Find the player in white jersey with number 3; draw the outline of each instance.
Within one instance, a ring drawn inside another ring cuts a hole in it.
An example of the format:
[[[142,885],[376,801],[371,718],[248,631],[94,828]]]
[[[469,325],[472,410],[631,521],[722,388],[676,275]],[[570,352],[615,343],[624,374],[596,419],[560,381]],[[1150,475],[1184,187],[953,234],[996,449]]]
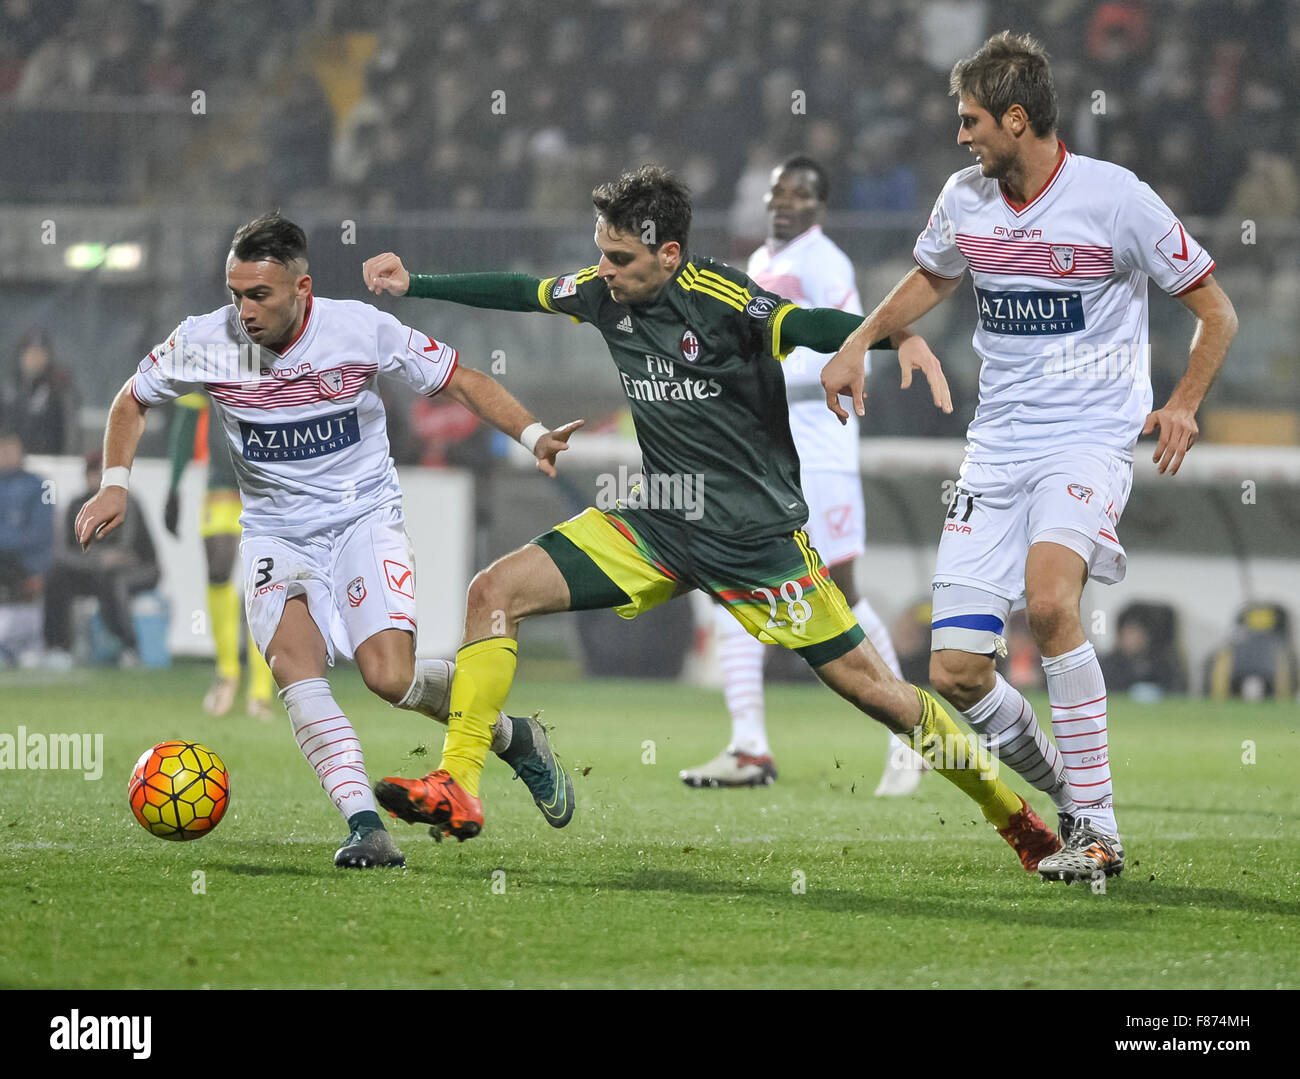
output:
[[[799,457],[801,486],[810,511],[806,531],[872,644],[896,677],[902,677],[889,632],[866,598],[859,595],[855,574],[856,562],[864,550],[865,514],[860,475],[858,424],[839,425],[826,412],[819,377],[826,356],[800,346],[783,363],[791,430]],[[805,307],[831,308],[862,315],[851,259],[821,230],[830,186],[824,168],[812,158],[796,154],[774,168],[767,203],[768,241],[750,256],[747,272],[758,284]],[[767,649],[719,604],[716,622],[719,659],[724,678],[724,695],[732,723],[732,741],[716,759],[679,773],[687,786],[708,788],[760,786],[774,782],[777,772],[766,734],[762,667]],[[924,769],[922,759],[891,734],[885,770],[875,793],[882,796],[908,795],[916,789]],[[901,332],[914,348],[926,348],[921,338]]]
[[[390,451],[376,375],[399,379],[426,396],[444,393],[533,450],[540,469],[553,476],[555,459],[581,421],[548,432],[494,379],[460,366],[457,351],[365,303],[312,296],[304,231],[277,213],[253,220],[235,233],[225,269],[233,304],[186,320],[141,363],[113,402],[105,437],[103,486],[78,514],[77,533],[83,548],[120,524],[125,510],[127,479],[149,408],[199,388],[208,395],[228,440],[243,503],[241,548],[248,625],[282,692],[296,741],[350,830],[334,861],[345,869],[405,864],[377,815],[357,733],[334,699],[324,675],[337,653],[355,659],[368,688],[390,703],[447,722],[452,664],[439,660],[415,660],[415,561],[403,523],[402,495]],[[548,821],[557,827],[556,790],[563,787],[571,816],[572,785],[535,720],[500,716],[492,746],[549,808]]]
[[[864,350],[870,342],[913,322],[953,292],[970,269],[980,317],[972,344],[981,360],[978,409],[968,431],[967,453],[941,538],[934,580],[931,681],[1008,764],[1057,804],[1063,848],[1038,862],[1045,879],[1087,880],[1119,873],[1125,862],[1112,800],[1106,690],[1097,657],[1082,628],[1079,603],[1088,577],[1110,584],[1123,578],[1126,562],[1117,527],[1130,490],[1135,442],[1159,429],[1154,458],[1160,473],[1176,473],[1197,435],[1195,416],[1236,332],[1236,312],[1211,275],[1214,263],[1152,189],[1125,168],[1069,153],[1056,136],[1057,100],[1046,55],[1034,39],[1003,32],[953,68],[949,92],[958,97],[959,143],[976,155],[977,164],[949,178],[913,251],[917,264],[828,363],[821,377],[828,407],[844,418],[836,393],[847,393],[861,410]],[[1186,305],[1197,318],[1186,372],[1163,407],[1152,411],[1147,306],[1148,278]],[[1056,745],[1047,740],[1028,702],[995,671],[995,658],[1010,611],[1022,602],[1044,662]]]

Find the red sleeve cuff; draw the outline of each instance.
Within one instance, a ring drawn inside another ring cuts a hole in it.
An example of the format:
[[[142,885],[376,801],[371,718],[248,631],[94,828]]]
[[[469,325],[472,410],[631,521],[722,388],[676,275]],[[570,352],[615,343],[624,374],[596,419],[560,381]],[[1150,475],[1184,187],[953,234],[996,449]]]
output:
[[[913,254],[914,261],[924,270],[928,273],[946,280],[959,280],[963,274],[953,276],[942,274],[921,262],[914,249]]]
[[[459,355],[458,350],[453,349],[453,361],[449,372],[441,384],[435,389],[426,395],[429,399],[438,395],[449,383],[457,370],[459,363]]]
[[[1216,265],[1213,260],[1208,268],[1191,283],[1177,292],[1172,294],[1175,298],[1183,295],[1195,288],[1198,285],[1212,272]]]

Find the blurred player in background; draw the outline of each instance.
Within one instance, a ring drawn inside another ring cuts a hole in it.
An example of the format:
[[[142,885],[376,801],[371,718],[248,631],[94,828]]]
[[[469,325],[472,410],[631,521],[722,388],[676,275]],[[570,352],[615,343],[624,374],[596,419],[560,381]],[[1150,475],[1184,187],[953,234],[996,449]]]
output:
[[[239,547],[241,502],[227,437],[219,421],[214,421],[206,396],[196,393],[179,396],[169,436],[170,480],[163,521],[170,534],[179,538],[179,485],[186,466],[201,445],[201,456],[207,463],[207,488],[202,507],[200,528],[208,574],[207,603],[216,654],[216,679],[203,700],[204,709],[216,717],[226,714],[232,706],[239,687],[241,669],[239,643],[242,613],[241,591],[231,579]],[[250,632],[248,654],[249,679],[247,714],[268,722],[272,717],[272,675]]]
[[[791,431],[799,457],[800,485],[808,505],[807,535],[873,646],[896,678],[903,678],[888,630],[865,597],[859,594],[855,574],[865,543],[865,517],[860,471],[857,418],[843,426],[826,413],[819,378],[826,356],[796,347],[783,362]],[[750,256],[747,273],[759,286],[803,306],[833,308],[861,316],[862,310],[851,260],[821,231],[830,187],[824,167],[810,157],[793,156],[774,169],[766,198],[768,241]],[[716,609],[716,627],[725,698],[732,724],[731,740],[722,754],[707,763],[680,773],[683,781],[691,787],[759,786],[775,781],[777,773],[766,734],[763,682],[765,647],[721,604]],[[923,775],[923,760],[892,734],[885,770],[875,793],[880,796],[911,794]],[[900,330],[900,347],[925,348],[923,340]]]
[[[131,603],[133,596],[156,587],[160,574],[155,546],[143,512],[136,503],[128,504],[121,527],[91,552],[79,552],[75,543],[77,507],[101,488],[102,452],[96,448],[85,455],[86,488],[70,501],[60,524],[65,541],[60,543],[45,591],[44,631],[48,660],[58,667],[71,666],[73,641],[73,602],[82,596],[92,596],[98,600],[98,612],[106,628],[120,643],[119,666],[128,669],[138,666],[140,661]]]
[[[1025,803],[997,779],[983,754],[957,762],[948,751],[963,735],[931,694],[897,679],[876,653],[801,528],[807,518],[779,359],[798,345],[829,352],[861,319],[829,308],[801,309],[724,264],[686,253],[692,209],[688,190],[666,170],[647,165],[593,191],[599,264],[542,281],[524,274],[492,273],[412,277],[391,252],[368,259],[362,273],[371,290],[451,300],[480,307],[561,314],[596,326],[609,349],[631,408],[643,459],[644,482],[614,509],[590,508],[479,572],[470,586],[464,643],[457,656],[448,732],[439,768],[418,780],[387,778],[375,787],[380,804],[408,821],[423,821],[465,839],[479,833],[484,818],[477,791],[493,718],[504,705],[515,673],[519,622],[527,617],[568,610],[613,608],[627,619],[697,587],[722,602],[756,637],[794,649],[835,692],[892,730],[912,734],[928,760],[978,804],[1030,871],[1060,842]],[[909,353],[928,379],[937,406],[952,409],[946,382],[933,355]]]
[[[941,539],[934,578],[931,681],[1000,756],[1056,804],[1065,847],[1038,865],[1045,878],[1069,881],[1122,871],[1125,857],[1114,812],[1108,750],[1106,687],[1096,655],[1083,630],[1079,604],[1088,577],[1110,584],[1124,578],[1126,557],[1116,529],[1129,494],[1136,439],[1160,428],[1154,459],[1160,473],[1176,473],[1197,435],[1196,413],[1237,329],[1234,309],[1211,275],[1214,263],[1153,190],[1123,167],[1070,154],[1056,136],[1057,100],[1046,55],[1034,39],[1003,32],[953,68],[949,92],[958,97],[959,143],[975,154],[977,163],[949,178],[914,249],[917,264],[837,353],[821,374],[827,406],[846,419],[837,395],[848,394],[861,415],[865,351],[872,341],[918,319],[954,292],[969,267],[980,314],[973,345],[981,360],[979,403],[968,433],[967,454]],[[1149,277],[1196,316],[1187,371],[1163,407],[1151,412],[1147,294]],[[1023,601],[1046,674],[1056,746],[1047,739],[1029,703],[995,671],[995,658],[1011,609]]]
[[[241,552],[249,627],[280,688],[297,743],[350,829],[334,865],[350,868],[405,864],[375,810],[359,739],[323,677],[337,652],[354,657],[368,688],[391,704],[445,721],[451,668],[445,661],[415,659],[415,562],[403,524],[402,495],[391,458],[377,375],[400,379],[427,396],[443,392],[512,437],[527,435],[540,469],[553,476],[555,459],[578,424],[547,432],[494,379],[460,366],[456,350],[364,303],[312,296],[304,231],[276,213],[251,221],[235,233],[225,270],[232,303],[206,315],[189,317],[142,362],[112,403],[105,439],[103,487],[82,508],[75,525],[82,549],[119,526],[127,510],[127,480],[148,408],[196,390],[206,393],[223,425],[243,502]],[[520,774],[539,803],[567,782],[534,719],[489,718],[488,743]]]

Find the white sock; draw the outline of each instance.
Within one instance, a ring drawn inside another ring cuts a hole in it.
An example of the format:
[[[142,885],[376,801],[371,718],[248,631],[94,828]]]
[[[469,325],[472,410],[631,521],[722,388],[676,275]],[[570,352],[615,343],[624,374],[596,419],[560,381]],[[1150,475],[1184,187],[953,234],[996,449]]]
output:
[[[1009,766],[1037,789],[1049,795],[1059,811],[1074,813],[1077,809],[1067,781],[1064,759],[1042,729],[1030,703],[999,674],[995,674],[995,685],[988,695],[962,714],[1000,763]]]
[[[771,756],[766,734],[763,686],[764,645],[748,633],[738,621],[723,608],[717,607],[718,654],[724,680],[724,696],[732,723],[732,736],[728,749],[756,756]]]
[[[1112,835],[1118,834],[1114,813],[1107,730],[1107,696],[1103,675],[1092,644],[1086,643],[1060,656],[1043,658],[1042,664],[1047,676],[1049,698],[1051,702],[1053,734],[1064,761],[1072,795],[1078,807],[1078,815],[1088,819],[1100,830]]]
[[[360,743],[352,726],[335,701],[327,681],[322,677],[295,682],[280,691],[279,696],[284,701],[299,748],[320,779],[322,787],[346,821],[359,811],[375,811],[375,803],[366,772]]]
[[[416,659],[413,680],[404,697],[395,707],[412,710],[446,724],[448,720],[451,684],[455,666],[451,661],[433,659]],[[500,754],[510,746],[513,725],[503,713],[499,713],[493,728],[492,752]]]
[[[901,681],[902,673],[893,644],[887,629],[883,622],[865,598],[861,598],[852,608],[853,613],[871,643],[886,665]]]
[[[861,597],[851,610],[874,648],[886,665],[896,677],[902,680],[902,673],[891,638],[885,625],[868,601]],[[886,767],[890,769],[920,767],[920,759],[906,742],[891,733],[888,741]]]

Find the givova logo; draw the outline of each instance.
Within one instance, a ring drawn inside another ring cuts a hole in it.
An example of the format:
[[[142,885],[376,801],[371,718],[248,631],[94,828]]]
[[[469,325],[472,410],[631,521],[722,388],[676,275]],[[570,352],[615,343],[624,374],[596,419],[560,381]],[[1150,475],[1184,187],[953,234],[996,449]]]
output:
[[[360,439],[357,409],[298,421],[275,424],[240,422],[243,457],[251,461],[277,461],[304,460],[336,452],[356,443]]]
[[[151,1016],[82,1016],[76,1008],[67,1016],[55,1016],[51,1020],[50,1048],[56,1050],[130,1050],[134,1059],[148,1059],[151,1054]]]
[[[981,326],[986,332],[1002,335],[1056,335],[1076,332],[1085,328],[1081,294],[1077,292],[1020,291],[1008,292],[996,292],[976,287],[977,304]]]

